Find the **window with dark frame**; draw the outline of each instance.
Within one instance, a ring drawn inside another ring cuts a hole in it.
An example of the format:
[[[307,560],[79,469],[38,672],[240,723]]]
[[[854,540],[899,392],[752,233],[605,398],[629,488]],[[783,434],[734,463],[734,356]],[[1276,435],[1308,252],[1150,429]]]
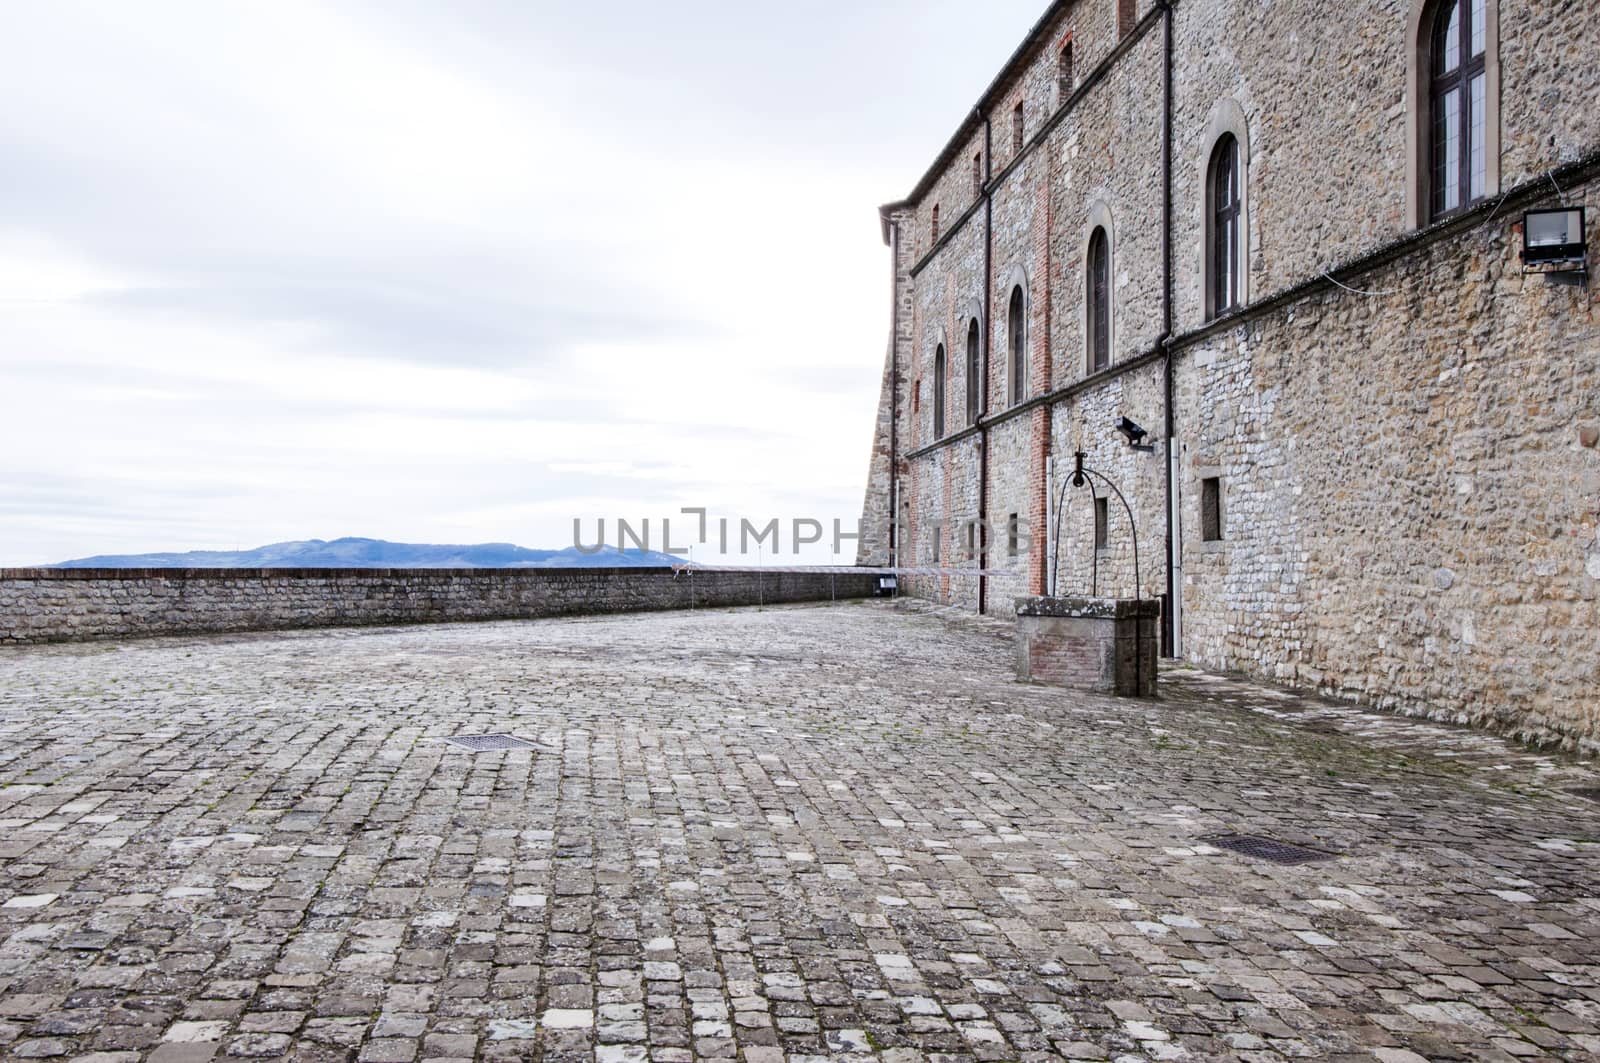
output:
[[[964,525],[964,555],[966,560],[972,560],[976,558],[976,521],[967,521]]]
[[[1096,549],[1101,550],[1107,549],[1109,544],[1109,512],[1108,499],[1102,496],[1094,498],[1094,545]]]
[[[1430,105],[1428,120],[1428,159],[1430,215],[1434,220],[1483,198],[1486,194],[1487,74],[1486,64],[1487,0],[1442,0],[1435,12],[1429,39]]]
[[[1018,555],[1020,548],[1020,526],[1018,513],[1010,513],[1007,522],[1007,556],[1014,558]]]
[[[1201,522],[1202,540],[1209,542],[1222,541],[1224,536],[1221,481],[1219,477],[1208,477],[1201,480]]]
[[[1110,281],[1109,244],[1104,227],[1096,227],[1089,241],[1086,269],[1087,323],[1090,373],[1108,369],[1110,358]]]
[[[931,216],[931,236],[932,242],[936,244],[940,237],[940,208],[938,204],[935,204],[932,209]]]
[[[1230,133],[1219,140],[1212,154],[1209,185],[1210,199],[1210,309],[1213,316],[1221,315],[1239,305],[1241,242],[1241,196],[1239,174],[1239,150],[1237,141]]]
[[[1070,97],[1074,88],[1073,55],[1073,44],[1070,37],[1061,48],[1058,61],[1058,88],[1060,104],[1064,104]]]
[[[972,162],[972,189],[975,197],[981,195],[983,184],[983,171],[982,152],[974,154]]]
[[[1023,290],[1020,285],[1013,288],[1008,311],[1008,333],[1009,355],[1008,376],[1010,405],[1015,405],[1023,400],[1026,387],[1026,302]]]
[[[1020,154],[1023,148],[1025,127],[1024,122],[1024,103],[1020,100],[1015,106],[1012,116],[1013,154]]]
[[[968,424],[976,424],[981,414],[982,384],[980,327],[977,319],[973,318],[969,323],[966,345],[966,408]]]
[[[944,345],[940,344],[936,350],[934,364],[933,393],[932,397],[933,407],[933,434],[935,439],[941,439],[945,434],[945,396],[947,389],[947,357]]]

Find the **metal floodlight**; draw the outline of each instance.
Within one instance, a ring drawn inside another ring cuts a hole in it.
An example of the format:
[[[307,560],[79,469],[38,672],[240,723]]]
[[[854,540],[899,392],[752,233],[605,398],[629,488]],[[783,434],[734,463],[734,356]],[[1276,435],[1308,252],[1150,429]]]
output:
[[[1580,263],[1586,260],[1585,208],[1581,207],[1571,208],[1562,207],[1526,211],[1523,217],[1523,244],[1522,257],[1525,265],[1568,263]]]
[[[1154,445],[1141,443],[1149,435],[1148,431],[1125,416],[1120,416],[1115,424],[1116,430],[1124,435],[1133,449],[1144,451],[1152,450]]]

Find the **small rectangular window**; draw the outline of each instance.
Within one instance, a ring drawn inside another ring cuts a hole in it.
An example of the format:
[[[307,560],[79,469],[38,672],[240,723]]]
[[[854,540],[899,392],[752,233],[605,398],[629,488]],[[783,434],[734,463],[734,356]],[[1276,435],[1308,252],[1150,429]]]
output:
[[[1105,550],[1109,544],[1109,512],[1108,499],[1104,497],[1097,497],[1094,501],[1094,544],[1096,549]]]
[[[965,525],[964,533],[965,539],[965,559],[970,561],[977,557],[976,539],[977,526],[975,521],[968,521]]]
[[[974,155],[972,162],[972,184],[974,197],[980,195],[982,191],[983,179],[982,152],[980,152]]]
[[[932,528],[932,539],[933,559],[936,565],[941,564],[943,560],[942,545],[943,545],[942,526],[938,524],[934,524]]]
[[[1058,82],[1059,102],[1064,105],[1072,93],[1074,88],[1073,55],[1073,42],[1069,39],[1062,48],[1059,55]]]
[[[1013,154],[1020,154],[1024,144],[1024,103],[1019,100],[1014,109],[1012,118],[1013,148]]]
[[[1007,523],[1008,547],[1008,557],[1015,557],[1019,554],[1020,540],[1019,513],[1010,513]]]
[[[931,218],[931,226],[932,242],[937,243],[940,237],[940,208],[938,204],[935,204],[932,209]]]
[[[1201,480],[1201,527],[1203,540],[1208,542],[1221,541],[1224,537],[1224,531],[1221,480],[1217,477],[1209,477]]]

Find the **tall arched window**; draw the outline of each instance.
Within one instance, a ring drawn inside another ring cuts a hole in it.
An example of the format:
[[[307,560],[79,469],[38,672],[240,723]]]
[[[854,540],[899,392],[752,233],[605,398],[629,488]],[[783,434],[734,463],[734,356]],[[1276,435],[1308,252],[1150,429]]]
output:
[[[981,351],[980,328],[977,318],[972,318],[967,333],[966,358],[966,408],[968,424],[976,424],[982,412],[981,403]]]
[[[1026,396],[1026,302],[1024,290],[1018,286],[1013,288],[1009,303],[1007,325],[1009,349],[1009,398],[1012,405],[1019,403]]]
[[[1489,91],[1486,54],[1488,39],[1488,0],[1441,0],[1433,14],[1429,39],[1430,108],[1428,118],[1428,180],[1430,217],[1437,218],[1485,197],[1487,187],[1487,158]]]
[[[1090,238],[1087,255],[1086,282],[1087,313],[1086,318],[1090,373],[1106,369],[1110,363],[1111,298],[1110,293],[1110,252],[1109,243],[1104,227],[1097,227]]]
[[[1211,158],[1208,182],[1208,237],[1210,241],[1208,252],[1208,270],[1209,276],[1208,309],[1211,316],[1220,315],[1236,307],[1240,303],[1241,215],[1240,161],[1238,141],[1228,133],[1217,142]]]
[[[935,439],[941,439],[945,434],[945,420],[947,369],[947,359],[944,345],[940,344],[936,349],[934,365],[933,396],[933,434]]]

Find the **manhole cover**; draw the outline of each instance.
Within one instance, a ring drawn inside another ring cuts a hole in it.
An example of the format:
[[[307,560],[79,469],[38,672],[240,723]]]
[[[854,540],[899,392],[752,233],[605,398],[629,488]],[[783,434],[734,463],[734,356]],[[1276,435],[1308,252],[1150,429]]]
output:
[[[1203,839],[1210,845],[1247,856],[1281,864],[1292,865],[1332,859],[1335,854],[1296,845],[1268,838],[1244,835],[1222,835]]]
[[[1595,802],[1600,802],[1600,787],[1590,787],[1573,789],[1571,793]]]
[[[535,744],[505,733],[498,734],[453,736],[446,740],[450,743],[473,752],[497,750],[536,748]]]

